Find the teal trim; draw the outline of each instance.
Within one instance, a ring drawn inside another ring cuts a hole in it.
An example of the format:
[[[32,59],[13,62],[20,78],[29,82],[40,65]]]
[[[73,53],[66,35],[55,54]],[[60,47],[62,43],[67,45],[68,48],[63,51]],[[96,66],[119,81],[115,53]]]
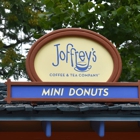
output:
[[[56,116],[52,115],[48,116],[25,116],[27,117],[23,116],[1,116],[0,114],[0,121],[140,121],[140,116],[131,117],[133,116],[125,117],[120,117],[122,116],[116,117],[106,117],[102,116],[104,117],[96,116],[97,117],[93,116],[95,117],[89,116],[84,117],[80,116],[69,116],[61,115],[63,116],[58,115]]]

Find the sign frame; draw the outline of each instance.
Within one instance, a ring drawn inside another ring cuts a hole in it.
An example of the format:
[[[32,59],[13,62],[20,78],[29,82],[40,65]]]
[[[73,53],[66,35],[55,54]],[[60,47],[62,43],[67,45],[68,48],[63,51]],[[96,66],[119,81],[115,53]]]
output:
[[[11,82],[9,79],[6,83],[7,87],[7,98],[6,96],[5,101],[7,101],[7,103],[11,103],[12,101],[33,102],[66,102],[107,102],[138,102],[140,105],[140,81],[136,82],[103,82],[87,83],[88,82],[84,83],[80,82],[76,83],[68,82],[61,83],[55,82],[22,82]],[[131,87],[138,87],[138,98],[83,98],[79,99],[75,98],[71,99],[73,98],[12,98],[11,95],[11,87],[15,85],[18,86],[51,86],[109,86],[116,87],[120,86]]]
[[[39,82],[40,81],[45,82],[40,79],[35,70],[34,61],[37,54],[42,47],[51,41],[52,41],[59,38],[68,37],[81,37],[89,39],[98,43],[104,47],[110,54],[112,58],[113,62],[113,71],[111,75],[107,81],[108,82],[115,82],[119,79],[121,72],[122,68],[122,64],[120,56],[116,48],[115,47],[108,39],[101,35],[95,32],[89,30],[77,28],[66,28],[64,29],[60,29],[47,34],[38,39],[33,45],[30,50],[27,57],[26,62],[26,68],[28,75],[31,80],[31,81],[35,82]]]

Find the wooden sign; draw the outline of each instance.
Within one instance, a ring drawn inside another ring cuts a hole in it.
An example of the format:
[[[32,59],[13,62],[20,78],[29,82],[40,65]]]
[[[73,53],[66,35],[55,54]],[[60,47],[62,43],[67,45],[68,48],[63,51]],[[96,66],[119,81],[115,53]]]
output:
[[[7,84],[8,94],[6,99],[5,100],[9,103],[12,101],[45,101],[49,102],[56,101],[79,102],[130,102],[139,102],[140,104],[140,80],[139,82],[121,83],[117,82],[113,82],[85,83],[58,83],[51,82],[53,83],[39,82],[11,82],[9,79],[6,84]]]
[[[97,33],[88,30],[75,28],[70,28],[64,29],[57,30],[45,35],[38,40],[31,48],[28,55],[26,62],[26,66],[27,72],[29,76],[32,81],[53,82],[108,82],[106,81],[112,82],[117,81],[120,75],[122,66],[120,55],[115,47],[111,42],[101,35]]]
[[[119,54],[117,50],[110,41],[101,35],[97,33],[87,30],[83,29],[71,28],[63,29],[57,30],[45,35],[38,40],[31,48],[28,54],[26,62],[26,66],[27,72],[32,82],[11,82],[10,80],[6,81],[8,93],[6,100],[9,104],[12,101],[50,101],[91,102],[109,102],[107,101],[116,102],[140,102],[140,82],[128,83],[122,83],[116,82],[120,76],[122,67],[121,59]]]

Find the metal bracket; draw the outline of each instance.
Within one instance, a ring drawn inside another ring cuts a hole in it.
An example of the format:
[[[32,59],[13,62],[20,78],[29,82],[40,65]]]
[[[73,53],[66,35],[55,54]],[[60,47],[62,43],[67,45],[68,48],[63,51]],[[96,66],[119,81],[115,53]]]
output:
[[[49,121],[43,121],[42,123],[42,127],[47,137],[51,137],[51,122]]]
[[[100,137],[104,137],[105,131],[105,126],[103,121],[91,121],[91,126],[94,131],[97,132]]]

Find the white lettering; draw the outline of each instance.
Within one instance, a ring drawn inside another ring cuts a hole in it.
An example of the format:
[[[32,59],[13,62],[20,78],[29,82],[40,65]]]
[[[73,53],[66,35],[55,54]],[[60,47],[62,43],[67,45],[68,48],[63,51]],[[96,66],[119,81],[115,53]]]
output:
[[[99,89],[99,96],[103,95],[102,94],[103,88],[99,88],[98,91]]]
[[[75,93],[75,89],[74,88],[70,88],[69,92],[69,96],[73,96]]]
[[[76,91],[76,95],[78,96],[82,96],[83,94],[84,93],[82,88],[78,88]]]
[[[42,96],[46,95],[44,96],[48,95],[49,97],[50,93],[50,89],[47,90],[47,91],[44,89],[43,88],[42,95]]]
[[[61,88],[57,89],[54,89],[53,96],[56,96],[56,94],[59,96],[63,95],[62,90]]]
[[[79,89],[70,88],[69,92],[69,96],[75,96],[73,95],[80,96],[108,96],[109,95],[108,88],[103,89],[105,88],[84,88],[86,89],[78,88]]]
[[[103,96],[108,96],[109,92],[108,94],[108,88],[106,88],[105,87]]]
[[[93,90],[95,89],[93,89],[91,93],[91,96],[96,96],[98,93],[98,89]],[[94,92],[95,90],[95,94]]]
[[[85,97],[87,93],[88,96],[90,96],[91,90],[93,90],[93,88],[91,89],[90,87],[87,91],[87,89],[84,90],[84,95]]]
[[[42,95],[43,96],[63,96],[64,90],[64,88],[57,88],[59,89],[55,88],[49,88],[48,90],[44,89],[43,88]]]

